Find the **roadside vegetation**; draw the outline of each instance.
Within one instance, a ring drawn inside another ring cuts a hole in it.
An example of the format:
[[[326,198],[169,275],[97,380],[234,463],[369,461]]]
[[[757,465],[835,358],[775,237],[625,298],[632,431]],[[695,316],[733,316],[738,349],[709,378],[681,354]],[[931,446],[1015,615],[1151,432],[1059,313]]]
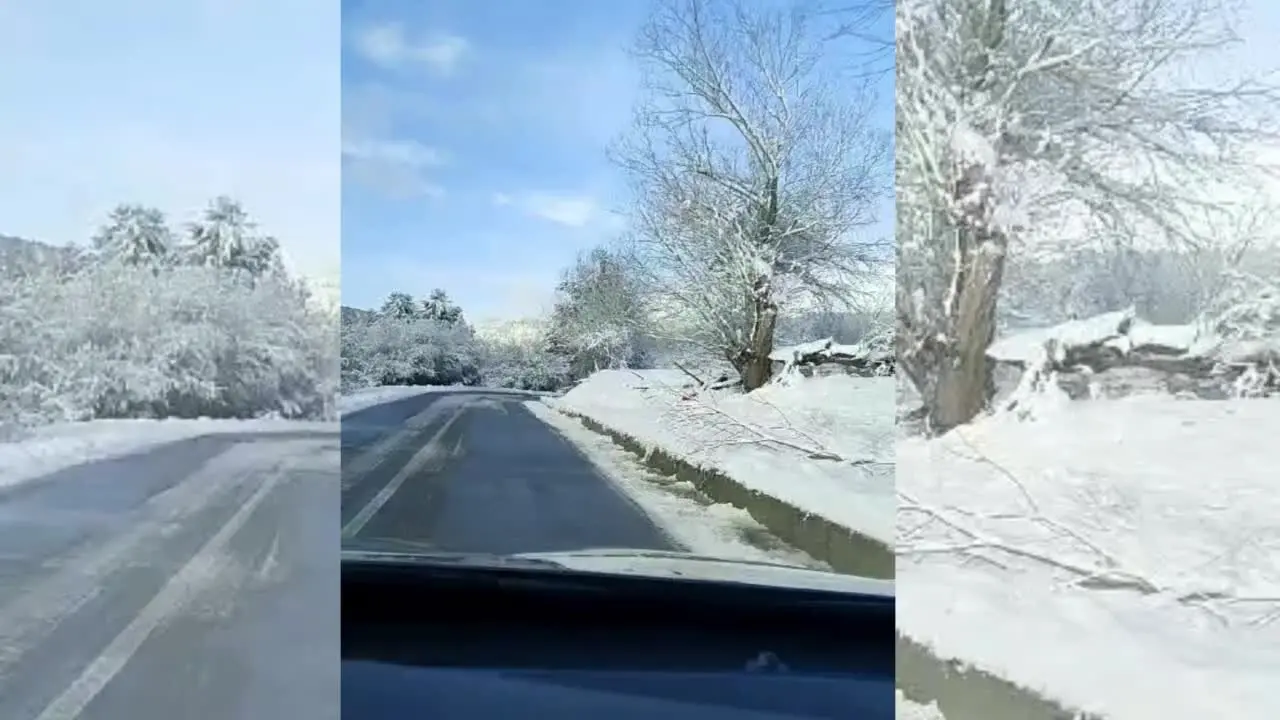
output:
[[[57,247],[6,237],[0,264],[0,427],[21,427],[55,422],[124,418],[238,418],[269,417],[320,419],[333,417],[337,370],[337,319],[312,300],[305,284],[285,271],[276,239],[260,233],[238,202],[221,196],[210,203],[199,220],[177,231],[158,210],[134,205],[119,206],[85,247]]]

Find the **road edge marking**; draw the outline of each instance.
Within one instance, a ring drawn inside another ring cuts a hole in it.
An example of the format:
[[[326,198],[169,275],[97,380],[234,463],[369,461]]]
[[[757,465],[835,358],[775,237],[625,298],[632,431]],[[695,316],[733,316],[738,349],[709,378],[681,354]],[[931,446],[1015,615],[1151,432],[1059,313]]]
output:
[[[134,618],[81,673],[71,684],[42,710],[35,720],[74,720],[124,667],[159,625],[180,610],[200,593],[206,586],[199,580],[210,560],[214,560],[231,538],[245,525],[252,514],[280,483],[285,474],[285,467],[277,466],[247,500],[205,544],[201,546]]]
[[[167,527],[181,523],[221,496],[233,493],[254,475],[252,443],[235,443],[205,459],[186,477],[145,501],[139,510],[142,521],[96,544],[82,543],[70,551],[69,557],[59,557],[66,562],[49,576],[41,578],[32,586],[22,588],[16,596],[0,604],[0,679],[6,679],[12,666],[27,652],[56,629],[64,619],[74,614],[98,596],[105,580],[127,564],[135,550],[164,535]]]

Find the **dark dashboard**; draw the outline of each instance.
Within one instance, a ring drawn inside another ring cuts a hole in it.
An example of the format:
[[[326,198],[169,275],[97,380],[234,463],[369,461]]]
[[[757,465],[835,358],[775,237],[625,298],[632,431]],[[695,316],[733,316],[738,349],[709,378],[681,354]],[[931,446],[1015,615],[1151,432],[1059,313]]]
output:
[[[892,598],[673,578],[655,578],[519,567],[472,567],[344,559],[342,586],[342,717],[371,720],[414,718],[479,720],[517,717],[698,720],[812,718],[890,720],[894,715],[894,615]]]

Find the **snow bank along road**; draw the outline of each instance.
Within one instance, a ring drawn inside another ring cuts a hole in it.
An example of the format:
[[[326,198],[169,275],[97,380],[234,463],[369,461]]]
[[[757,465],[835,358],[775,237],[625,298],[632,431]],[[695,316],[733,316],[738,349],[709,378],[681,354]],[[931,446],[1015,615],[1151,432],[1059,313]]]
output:
[[[675,544],[631,499],[604,477],[571,444],[522,405],[529,395],[512,393],[463,391],[420,394],[349,413],[342,418],[342,517],[344,542],[362,538],[392,539],[423,544],[443,552],[509,553],[565,551],[595,548],[678,549]]]
[[[308,432],[294,434],[205,436],[160,446],[141,453],[81,465],[0,490],[0,717],[9,720],[116,720],[186,718],[338,717],[338,557],[333,544],[339,442],[336,433]]]

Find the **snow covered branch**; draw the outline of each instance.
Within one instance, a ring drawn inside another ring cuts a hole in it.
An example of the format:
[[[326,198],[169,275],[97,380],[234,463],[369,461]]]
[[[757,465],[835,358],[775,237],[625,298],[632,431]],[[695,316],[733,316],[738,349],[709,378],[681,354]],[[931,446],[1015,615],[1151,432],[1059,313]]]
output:
[[[898,199],[900,360],[928,405],[934,430],[944,430],[966,422],[982,409],[991,389],[983,348],[994,339],[994,313],[1009,252],[1049,247],[1067,253],[1090,244],[1160,243],[1186,248],[1221,246],[1222,229],[1239,218],[1241,203],[1222,200],[1261,190],[1268,169],[1257,160],[1261,148],[1276,140],[1280,92],[1274,85],[1248,78],[1195,85],[1182,71],[1223,51],[1231,42],[1234,17],[1219,0],[1164,0],[1136,5],[1085,0],[994,3],[979,0],[918,0],[898,5]]]
[[[817,305],[847,304],[857,296],[874,267],[888,260],[883,239],[859,237],[873,220],[872,208],[889,190],[883,174],[889,159],[887,137],[869,127],[871,93],[864,87],[832,82],[819,70],[823,39],[805,13],[776,11],[737,2],[676,0],[664,3],[642,33],[636,51],[645,71],[650,97],[637,116],[635,132],[617,147],[613,156],[630,177],[638,200],[633,210],[629,256],[665,325],[674,326],[690,343],[711,349],[737,367],[748,390],[760,386],[769,376],[774,331],[780,310],[807,302]]]
[[[952,556],[962,563],[981,562],[1007,572],[1028,572],[1033,566],[1051,571],[1064,585],[1092,591],[1129,591],[1199,608],[1225,624],[1240,620],[1247,624],[1266,624],[1280,616],[1280,596],[1250,593],[1222,584],[1207,586],[1192,579],[1164,577],[1158,570],[1133,566],[1120,551],[1108,548],[1081,528],[1073,527],[1057,517],[1029,489],[1030,483],[982,451],[961,429],[948,435],[966,449],[963,454],[950,450],[965,460],[986,466],[995,477],[1002,478],[1012,489],[1013,507],[997,512],[978,513],[969,509],[925,503],[910,492],[899,490],[899,526],[897,554],[904,559],[919,559],[928,556]]]

